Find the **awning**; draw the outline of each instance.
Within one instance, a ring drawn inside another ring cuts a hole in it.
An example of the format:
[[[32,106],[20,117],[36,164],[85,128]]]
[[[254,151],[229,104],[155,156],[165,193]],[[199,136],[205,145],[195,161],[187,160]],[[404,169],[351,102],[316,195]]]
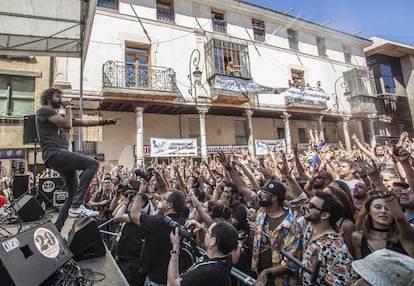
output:
[[[2,1],[0,8],[0,55],[7,55],[36,56],[82,57],[84,63],[87,52],[96,6],[97,0],[14,0],[12,1]]]

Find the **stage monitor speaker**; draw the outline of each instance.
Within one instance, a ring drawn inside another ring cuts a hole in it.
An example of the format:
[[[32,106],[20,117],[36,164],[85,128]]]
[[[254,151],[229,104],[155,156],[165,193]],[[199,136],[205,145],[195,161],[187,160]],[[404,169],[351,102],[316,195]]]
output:
[[[66,263],[72,256],[72,254],[52,222],[48,221],[37,225],[12,237],[7,238],[2,240],[0,244],[0,284],[9,286],[35,286],[39,285]]]
[[[27,115],[29,116],[24,116],[23,137],[23,143],[24,145],[37,143],[39,142],[38,138],[36,125],[35,120],[35,115]]]
[[[15,175],[13,178],[13,185],[12,189],[13,193],[13,198],[16,199],[17,199],[27,192],[29,188],[29,176],[27,175]]]
[[[42,208],[37,200],[33,196],[29,195],[25,195],[20,198],[14,203],[13,207],[18,217],[24,222],[28,222],[35,221],[40,219],[44,216],[45,212],[43,208]]]
[[[76,220],[69,234],[68,243],[69,247],[73,254],[76,261],[84,260],[89,258],[105,256],[106,252],[106,249],[100,235],[96,220],[92,218],[86,218],[81,220]]]
[[[62,178],[60,177],[51,177],[47,178],[40,178],[39,181],[39,192],[37,198],[39,202],[43,209],[45,209],[54,205],[53,201],[54,199],[54,192],[57,191],[61,191],[63,190],[64,182]]]

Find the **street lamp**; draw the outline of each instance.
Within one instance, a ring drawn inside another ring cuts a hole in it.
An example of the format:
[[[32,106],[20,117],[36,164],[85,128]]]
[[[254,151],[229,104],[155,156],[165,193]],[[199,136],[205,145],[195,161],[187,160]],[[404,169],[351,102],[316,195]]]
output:
[[[200,85],[201,83],[202,72],[199,68],[200,58],[200,52],[198,49],[194,49],[191,54],[189,64],[189,73],[188,77],[190,82],[190,88],[188,92],[193,98],[195,102],[195,103],[197,107],[197,85]]]
[[[347,92],[347,88],[348,88],[347,84],[344,79],[344,76],[341,76],[337,78],[334,84],[334,89],[335,93],[334,94],[335,98],[335,102],[334,106],[338,114],[339,112],[339,102],[338,97],[337,86],[340,80],[342,80],[343,81],[339,84],[342,89],[345,89],[345,92]]]

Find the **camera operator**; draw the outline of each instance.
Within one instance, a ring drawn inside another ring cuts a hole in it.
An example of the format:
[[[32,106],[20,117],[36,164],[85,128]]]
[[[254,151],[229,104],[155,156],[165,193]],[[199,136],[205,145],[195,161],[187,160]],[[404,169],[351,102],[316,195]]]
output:
[[[196,263],[192,266],[180,277],[179,271],[180,237],[178,228],[174,229],[170,234],[170,239],[173,246],[171,252],[171,256],[168,267],[168,285],[189,285],[194,286],[201,285],[207,285],[224,286],[229,285],[232,260],[230,253],[237,247],[237,231],[232,225],[226,222],[218,222],[211,225],[206,232],[204,243],[207,253],[201,262]]]
[[[142,203],[142,197],[143,187],[135,198],[131,210],[131,221],[142,227],[146,234],[145,243],[142,252],[141,259],[142,271],[147,273],[147,278],[144,285],[167,285],[167,270],[170,253],[172,246],[169,239],[170,227],[168,221],[164,218],[167,216],[173,220],[180,224],[184,224],[184,218],[181,214],[185,207],[184,197],[180,191],[169,191],[164,195],[162,200],[159,204],[161,214],[153,216],[141,213]],[[141,183],[145,185],[146,181]]]
[[[121,228],[121,234],[118,241],[116,251],[116,260],[121,270],[128,282],[132,286],[144,285],[145,276],[139,272],[140,268],[139,264],[143,243],[144,245],[145,232],[141,227],[133,223],[130,218],[130,207],[132,206],[132,202],[138,191],[133,186],[129,185],[121,191],[117,193],[117,196],[122,196],[115,210],[114,210],[113,215],[116,221],[124,223]],[[142,197],[141,214],[154,215],[154,207],[145,194],[141,194]]]

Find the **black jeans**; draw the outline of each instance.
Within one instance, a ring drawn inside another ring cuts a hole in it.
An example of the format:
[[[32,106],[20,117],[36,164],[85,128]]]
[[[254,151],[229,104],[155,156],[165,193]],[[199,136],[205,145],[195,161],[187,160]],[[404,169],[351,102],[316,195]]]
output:
[[[55,224],[58,230],[61,230],[68,215],[68,211],[70,207],[77,208],[82,205],[87,191],[88,186],[99,169],[99,162],[82,154],[76,153],[66,150],[60,150],[48,159],[46,163],[48,167],[58,171],[64,180],[65,188],[68,192],[68,197],[61,209]],[[78,174],[78,170],[83,170],[80,176]]]

